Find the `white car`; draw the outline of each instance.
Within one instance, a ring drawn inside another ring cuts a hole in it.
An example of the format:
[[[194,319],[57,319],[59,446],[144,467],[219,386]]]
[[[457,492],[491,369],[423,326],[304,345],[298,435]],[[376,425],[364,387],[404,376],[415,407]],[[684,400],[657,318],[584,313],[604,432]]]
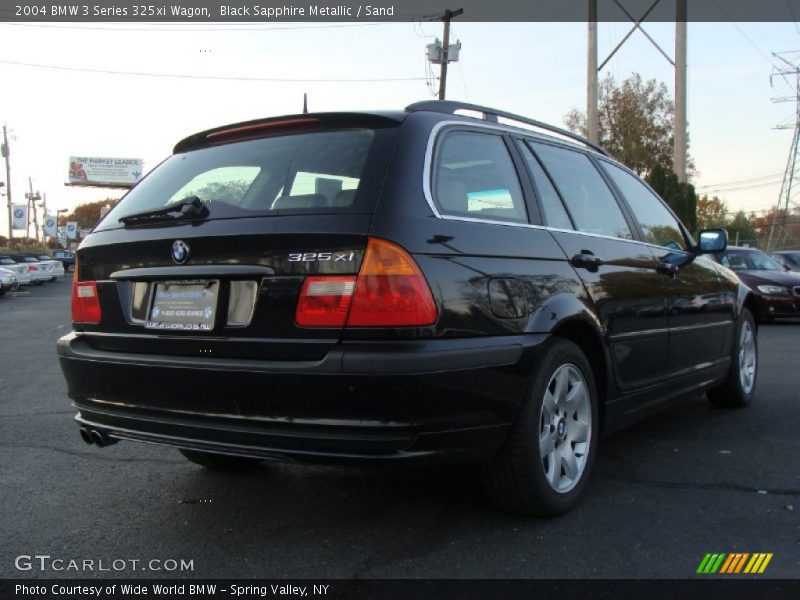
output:
[[[55,281],[59,277],[63,276],[65,272],[63,264],[60,260],[57,260],[50,256],[46,255],[38,255],[38,257],[41,261],[49,264],[51,276],[50,281]]]
[[[37,256],[26,254],[13,254],[9,256],[18,263],[27,266],[28,272],[30,276],[30,284],[40,285],[54,277],[51,273],[51,265],[47,262],[41,261]]]
[[[16,277],[16,272],[4,268],[0,268],[0,296],[4,296],[7,291],[15,290],[19,287],[19,283]]]
[[[19,285],[28,285],[31,283],[31,279],[27,264],[19,263],[10,257],[5,255],[0,255],[0,268],[12,271],[15,275]]]

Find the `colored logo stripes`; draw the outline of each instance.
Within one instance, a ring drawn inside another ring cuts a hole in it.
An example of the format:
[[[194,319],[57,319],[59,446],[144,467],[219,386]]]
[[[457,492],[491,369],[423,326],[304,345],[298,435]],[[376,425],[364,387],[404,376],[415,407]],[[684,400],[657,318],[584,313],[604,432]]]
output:
[[[757,574],[764,573],[767,566],[773,557],[773,553],[708,553],[704,557],[696,571],[699,574]]]

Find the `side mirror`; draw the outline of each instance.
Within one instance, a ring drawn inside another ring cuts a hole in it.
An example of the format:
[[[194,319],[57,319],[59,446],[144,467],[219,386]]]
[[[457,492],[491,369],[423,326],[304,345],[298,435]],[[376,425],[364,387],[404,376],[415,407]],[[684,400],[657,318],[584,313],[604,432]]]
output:
[[[719,253],[725,251],[727,247],[728,237],[726,229],[708,229],[699,231],[699,242],[696,249],[698,254],[710,254]]]

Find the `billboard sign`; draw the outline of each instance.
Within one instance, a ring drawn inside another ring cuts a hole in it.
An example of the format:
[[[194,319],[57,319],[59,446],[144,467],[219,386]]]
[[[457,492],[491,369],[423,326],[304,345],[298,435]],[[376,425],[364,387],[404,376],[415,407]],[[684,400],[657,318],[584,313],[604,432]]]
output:
[[[12,204],[12,229],[21,230],[27,229],[28,223],[28,208],[26,204]]]
[[[57,220],[55,215],[47,214],[44,219],[44,234],[49,237],[55,237],[57,234]]]
[[[78,223],[73,221],[74,222],[67,222],[66,227],[66,236],[68,240],[77,239],[78,231]]]
[[[89,157],[71,156],[69,160],[69,184],[73,185],[121,187],[131,187],[139,181],[143,174],[143,159],[98,157]]]

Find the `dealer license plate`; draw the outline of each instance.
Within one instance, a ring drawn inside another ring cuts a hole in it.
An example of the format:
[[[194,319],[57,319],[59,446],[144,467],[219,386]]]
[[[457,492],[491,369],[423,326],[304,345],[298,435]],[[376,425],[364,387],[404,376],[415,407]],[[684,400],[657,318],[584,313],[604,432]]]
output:
[[[212,331],[215,323],[219,284],[219,280],[191,280],[193,281],[165,282],[156,284],[151,305],[145,325],[146,329],[163,330],[200,331]]]

